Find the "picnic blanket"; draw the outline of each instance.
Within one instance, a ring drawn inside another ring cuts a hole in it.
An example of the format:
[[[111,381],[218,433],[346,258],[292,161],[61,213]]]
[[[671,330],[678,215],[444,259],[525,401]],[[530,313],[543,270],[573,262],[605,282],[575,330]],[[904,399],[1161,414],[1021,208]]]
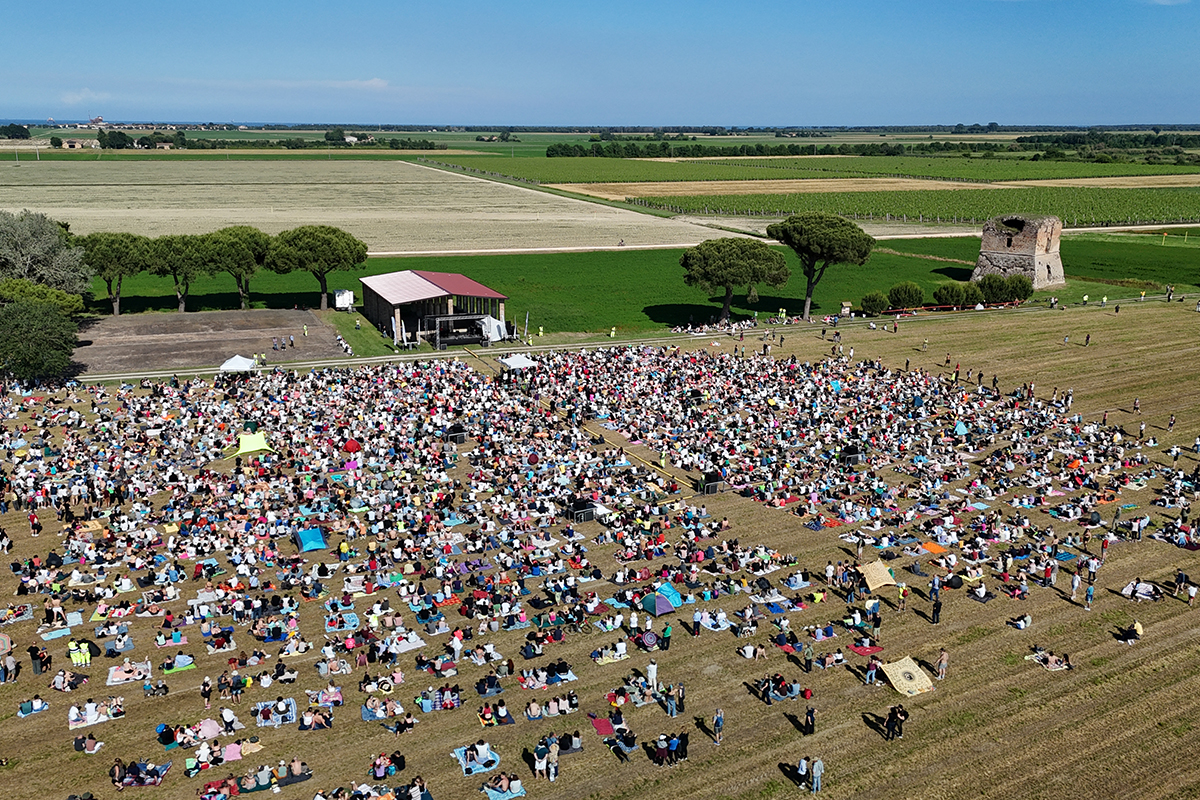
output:
[[[882,651],[883,647],[875,646],[848,645],[846,648],[857,654],[863,656],[869,656]]]
[[[173,763],[169,761],[162,765],[157,765],[151,768],[148,763],[138,761],[138,765],[142,771],[142,777],[136,778],[127,775],[123,782],[123,787],[159,786]]]
[[[1046,656],[1038,653],[1025,655],[1024,659],[1037,663],[1045,669],[1049,671],[1061,671],[1069,668],[1065,664],[1059,664],[1055,666],[1050,666]]]
[[[610,736],[614,734],[614,729],[611,721],[605,718],[597,718],[591,718],[591,723],[597,734],[601,736]]]
[[[489,747],[487,757],[482,762],[468,763],[466,756],[468,747],[461,747],[453,750],[453,756],[458,760],[464,776],[469,776],[489,771],[497,767],[500,762],[499,756]]]
[[[268,701],[256,703],[254,709],[257,727],[277,727],[281,725],[294,723],[298,720],[297,706],[294,698],[285,698],[286,710],[282,716],[274,711],[275,701]],[[264,715],[264,709],[269,710],[269,714]]]
[[[488,800],[510,800],[514,798],[526,796],[526,790],[523,784],[515,791],[510,790],[506,792],[487,786],[481,788],[487,794]]]
[[[153,667],[151,662],[148,658],[145,662],[131,662],[132,672],[124,672],[124,665],[117,665],[109,668],[106,685],[113,686],[139,681],[147,680],[151,676]]]

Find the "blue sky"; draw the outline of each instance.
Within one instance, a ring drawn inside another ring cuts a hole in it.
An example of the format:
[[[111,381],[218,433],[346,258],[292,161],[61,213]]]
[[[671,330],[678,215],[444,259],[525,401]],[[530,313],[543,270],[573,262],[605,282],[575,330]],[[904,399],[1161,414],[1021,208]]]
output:
[[[0,23],[0,50],[5,56],[0,102],[0,119],[61,119],[100,115],[109,120],[327,122],[530,125],[842,125],[1000,122],[1006,124],[1200,123],[1200,0],[813,0],[728,2],[653,0],[589,3],[532,1],[331,3],[326,0],[96,3],[92,0],[56,0],[50,3],[10,3]]]

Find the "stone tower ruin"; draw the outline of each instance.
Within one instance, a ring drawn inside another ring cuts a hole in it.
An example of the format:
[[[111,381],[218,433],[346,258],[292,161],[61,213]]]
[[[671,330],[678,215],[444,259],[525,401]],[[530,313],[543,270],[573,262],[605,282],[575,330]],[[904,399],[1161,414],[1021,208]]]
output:
[[[1065,285],[1065,277],[1059,250],[1062,227],[1060,218],[1050,216],[1007,215],[989,219],[984,225],[980,253],[970,280],[977,281],[987,274],[998,274],[1004,277],[1022,273],[1030,278],[1035,290]]]

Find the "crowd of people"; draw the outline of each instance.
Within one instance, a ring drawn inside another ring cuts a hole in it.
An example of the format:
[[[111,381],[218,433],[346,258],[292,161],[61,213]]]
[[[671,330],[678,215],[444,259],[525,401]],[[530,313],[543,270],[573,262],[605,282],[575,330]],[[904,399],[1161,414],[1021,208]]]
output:
[[[117,645],[124,623],[153,627],[156,645],[174,650],[157,665],[165,673],[197,666],[178,635],[187,632],[229,661],[217,684],[221,698],[237,704],[246,688],[298,679],[282,660],[317,648],[322,677],[358,674],[364,720],[393,720],[396,736],[417,724],[398,701],[373,696],[405,681],[397,660],[406,652],[441,684],[416,697],[423,711],[459,709],[466,693],[448,679],[468,662],[490,671],[475,687],[486,698],[508,677],[534,690],[575,679],[565,660],[520,671],[493,638],[517,631],[526,660],[591,625],[621,638],[592,652],[598,664],[628,656],[627,640],[646,650],[669,651],[672,628],[644,609],[662,585],[679,586],[680,603],[694,605],[692,636],[729,627],[752,639],[768,607],[776,633],[768,642],[747,644],[747,658],[761,661],[769,644],[803,651],[807,668],[845,663],[842,650],[816,656],[805,638],[822,641],[844,626],[868,649],[881,641],[878,599],[871,608],[862,567],[866,548],[971,585],[985,599],[990,579],[1014,598],[1028,597],[1030,580],[1054,587],[1064,553],[1095,582],[1092,540],[1140,539],[1149,517],[1115,515],[1122,491],[1162,484],[1162,502],[1181,511],[1159,536],[1178,546],[1197,544],[1185,514],[1198,477],[1155,462],[1142,442],[1071,411],[1071,390],[1038,397],[1031,384],[1007,393],[947,376],[836,356],[817,363],[667,347],[639,346],[541,353],[536,371],[490,377],[460,361],[411,362],[302,373],[280,369],[244,376],[105,386],[72,386],[38,395],[12,386],[0,398],[1,496],[28,519],[30,540],[54,532],[37,554],[12,563],[17,593],[43,632],[65,627],[73,610],[83,607]],[[820,588],[798,556],[729,536],[735,525],[681,499],[690,482],[714,480],[813,532],[828,530],[856,548],[858,561],[828,565]],[[844,598],[847,611],[805,633],[792,630],[788,613]],[[524,706],[529,720],[577,711],[580,698],[565,690]],[[299,612],[305,600],[324,601],[323,647],[304,640]],[[629,696],[658,699],[673,717],[682,683],[631,685]],[[655,761],[666,766],[687,759],[687,732],[657,738]],[[777,673],[758,685],[764,699],[810,697],[809,690]],[[662,455],[657,465],[633,457],[599,431],[613,431]],[[299,714],[300,731],[332,727],[331,709],[315,705]],[[326,542],[330,558],[307,558],[296,546],[315,527]],[[482,725],[504,724],[511,713],[500,699],[479,707]],[[572,516],[581,506],[600,514],[604,528],[583,528]],[[52,688],[76,691],[86,679],[60,669]],[[1061,529],[1032,523],[1031,509],[1045,509]],[[371,770],[395,773],[396,759],[381,753]],[[72,667],[86,666],[80,641],[71,640]],[[604,547],[617,566],[610,574],[595,561]],[[49,667],[50,658],[30,652],[35,673]],[[462,451],[451,442],[452,428],[472,443]],[[777,588],[773,572],[796,569]],[[91,700],[71,713],[89,720]],[[727,617],[719,598],[742,607]],[[896,604],[903,613],[908,596],[901,585]],[[261,647],[234,644],[247,635]]]

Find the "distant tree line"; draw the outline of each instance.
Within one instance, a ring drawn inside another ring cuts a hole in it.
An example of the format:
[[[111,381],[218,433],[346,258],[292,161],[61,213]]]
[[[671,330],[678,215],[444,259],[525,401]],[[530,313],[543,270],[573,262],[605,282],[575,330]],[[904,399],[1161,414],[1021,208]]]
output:
[[[0,127],[0,137],[15,140],[26,140],[32,138],[28,128],[17,124],[9,124]]]
[[[904,145],[886,143],[846,144],[835,147],[828,145],[816,149],[814,145],[803,145],[795,143],[773,145],[760,142],[755,144],[729,145],[682,144],[666,140],[642,143],[621,139],[605,142],[595,141],[589,145],[566,143],[559,143],[548,146],[546,153],[547,157],[603,157],[608,158],[707,157],[768,156],[793,156],[817,154],[832,155],[903,155],[907,152]]]

